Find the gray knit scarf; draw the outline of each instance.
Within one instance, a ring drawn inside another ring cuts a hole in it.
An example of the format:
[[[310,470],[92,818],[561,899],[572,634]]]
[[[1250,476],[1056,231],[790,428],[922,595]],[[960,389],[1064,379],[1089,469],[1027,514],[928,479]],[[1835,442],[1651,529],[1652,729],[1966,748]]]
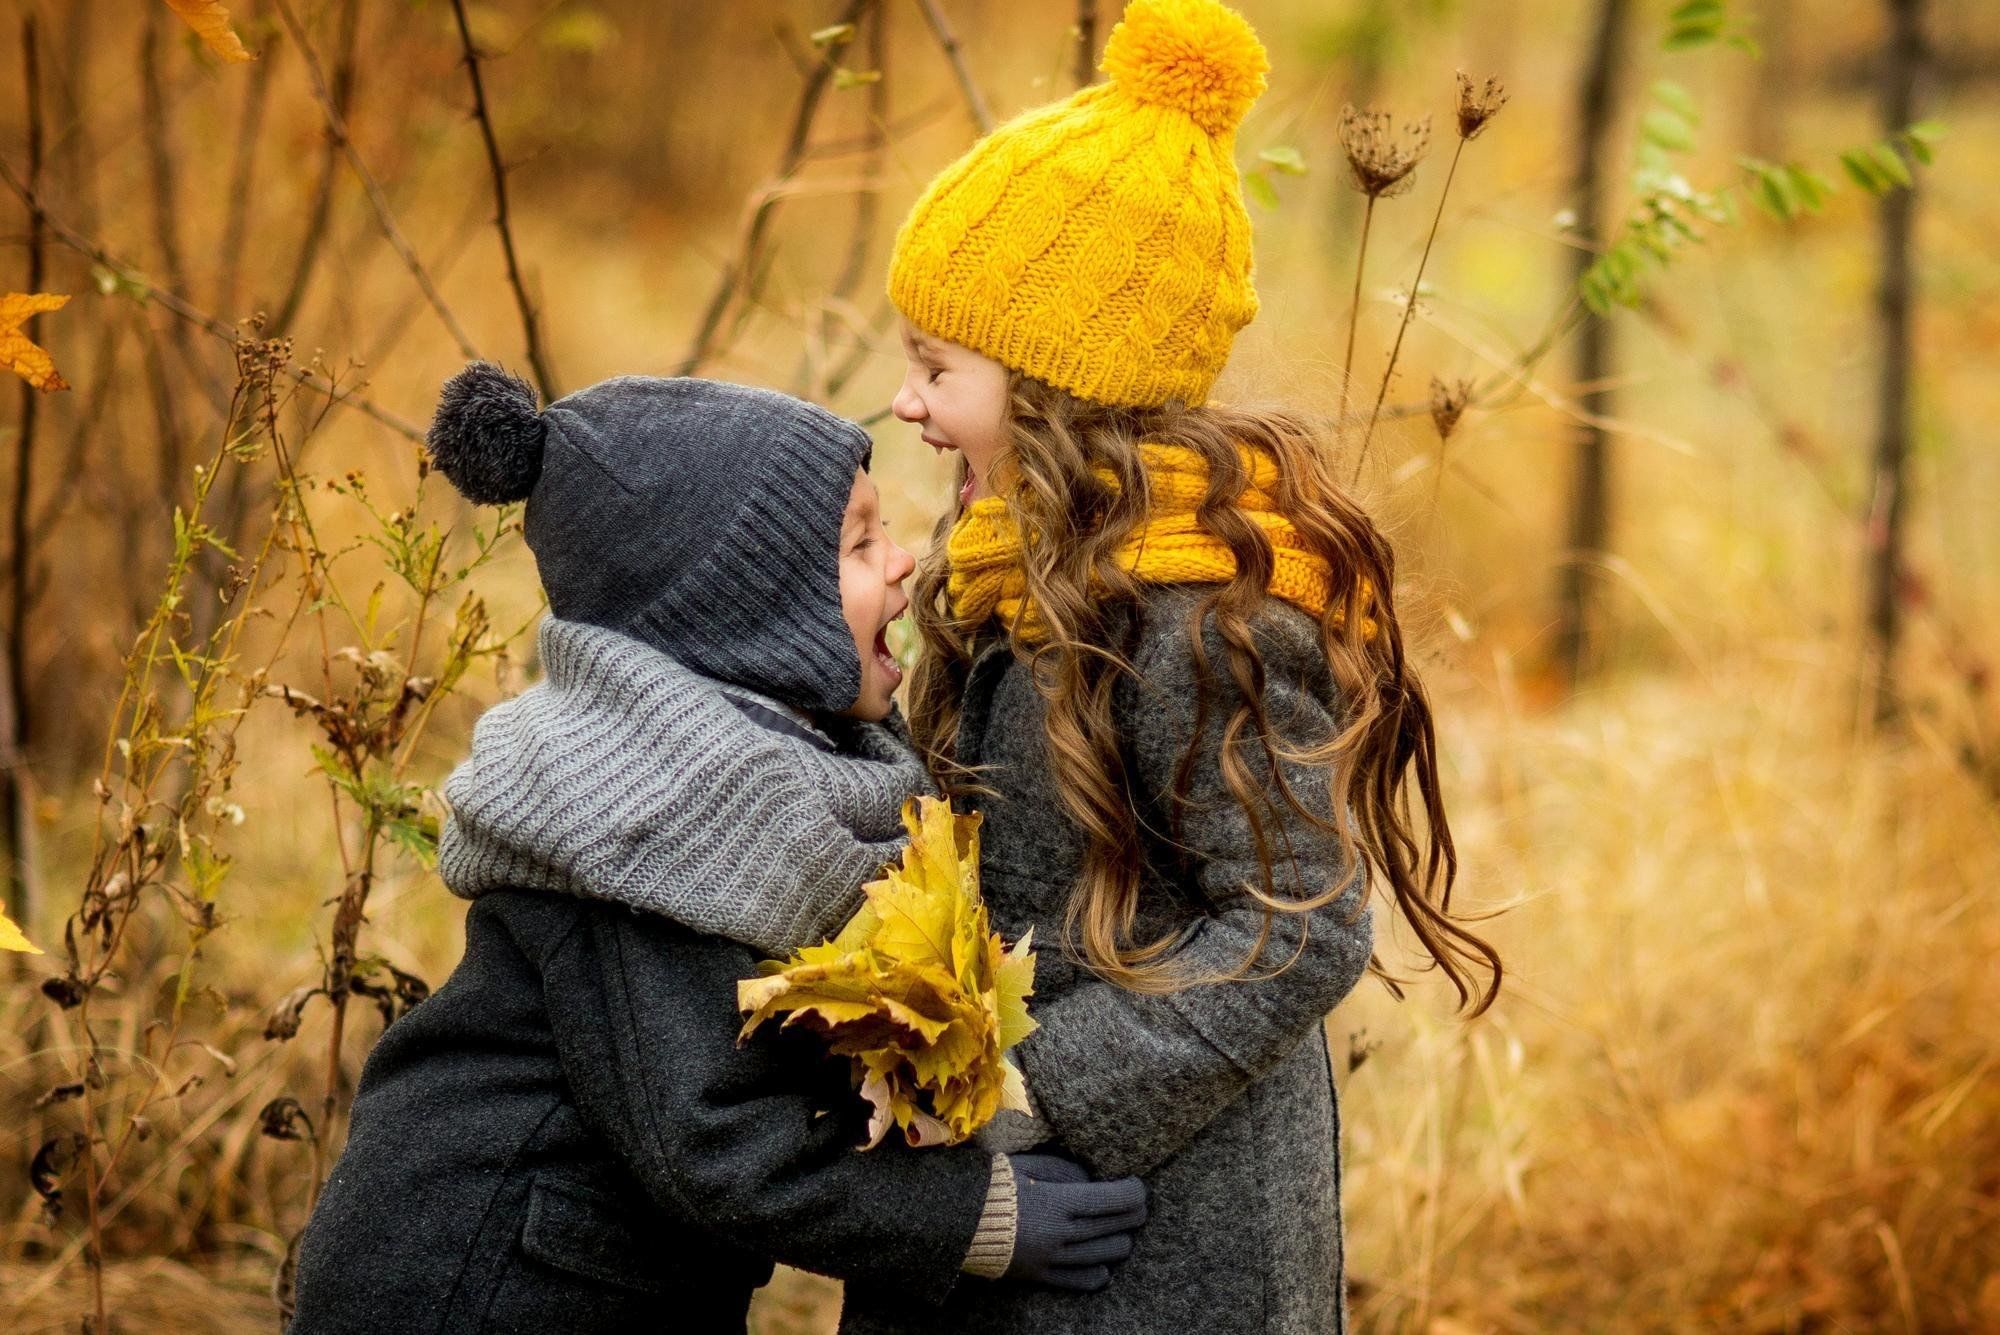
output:
[[[548,890],[618,902],[778,955],[836,934],[862,902],[861,887],[900,852],[900,809],[907,798],[932,789],[915,753],[883,726],[842,722],[840,750],[822,748],[806,730],[790,733],[758,725],[712,682],[649,646],[614,632],[549,616],[542,622],[539,643],[546,679],[484,713],[476,725],[470,756],[444,786],[451,812],[441,835],[438,868],[449,889],[467,899],[504,887]]]

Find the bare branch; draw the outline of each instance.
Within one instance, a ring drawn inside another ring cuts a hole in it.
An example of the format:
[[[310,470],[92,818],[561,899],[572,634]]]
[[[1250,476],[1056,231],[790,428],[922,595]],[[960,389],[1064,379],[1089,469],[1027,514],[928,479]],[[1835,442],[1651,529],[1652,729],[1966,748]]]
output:
[[[287,0],[274,0],[276,9],[304,59],[315,97],[319,102],[331,136],[336,140],[370,199],[385,236],[401,258],[467,360],[479,360],[479,353],[436,289],[422,263],[396,223],[379,184],[353,144],[345,121],[329,89],[309,40]]]
[[[725,317],[742,293],[754,298],[755,276],[761,267],[764,241],[774,206],[806,158],[809,136],[836,64],[830,50],[820,50],[817,65],[802,87],[789,136],[773,178],[753,196],[754,202],[736,257],[725,265],[688,352],[676,374],[693,375],[712,354]],[[842,26],[853,26],[867,9],[881,0],[850,0],[838,23]]]
[[[53,236],[63,244],[114,273],[119,280],[180,319],[234,345],[239,330],[168,290],[151,284],[134,268],[49,214],[6,158],[0,158],[0,178],[43,222]],[[334,384],[331,380],[315,372],[287,366],[288,377],[324,396],[330,401],[359,411],[412,442],[423,443],[425,432],[408,420]]]
[[[496,212],[494,222],[500,234],[508,275],[525,332],[528,359],[545,403],[558,398],[557,383],[543,342],[535,310],[522,281],[510,222],[506,182],[506,173],[484,95],[479,64],[481,58],[469,28],[463,0],[452,0],[474,99],[474,111],[481,130],[493,184]]]
[[[974,121],[982,135],[991,131],[994,126],[992,114],[973,80],[965,63],[960,43],[934,0],[917,0],[951,68]]]

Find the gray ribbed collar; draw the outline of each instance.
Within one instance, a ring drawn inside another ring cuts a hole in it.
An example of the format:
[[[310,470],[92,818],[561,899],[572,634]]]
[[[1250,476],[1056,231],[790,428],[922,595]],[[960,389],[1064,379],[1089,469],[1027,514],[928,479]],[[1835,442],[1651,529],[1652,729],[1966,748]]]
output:
[[[647,645],[603,628],[547,617],[539,635],[545,679],[480,717],[469,757],[448,779],[444,792],[451,811],[440,840],[439,872],[452,891],[468,898],[501,888],[543,889],[621,902],[778,955],[836,933],[860,904],[860,888],[899,853],[902,803],[931,787],[916,755],[885,727],[843,722],[839,742],[806,719],[812,738],[759,726],[716,684]]]

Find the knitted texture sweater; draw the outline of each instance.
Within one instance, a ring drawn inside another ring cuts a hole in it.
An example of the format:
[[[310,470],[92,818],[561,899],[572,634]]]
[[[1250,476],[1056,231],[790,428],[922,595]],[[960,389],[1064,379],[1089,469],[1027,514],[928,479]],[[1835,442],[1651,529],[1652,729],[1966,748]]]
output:
[[[900,853],[902,804],[931,787],[920,761],[881,725],[853,723],[843,750],[829,750],[810,737],[758,725],[712,682],[641,642],[599,627],[547,617],[538,639],[546,679],[484,713],[475,728],[471,756],[450,776],[444,791],[451,810],[439,844],[439,872],[452,892],[470,898],[505,887],[546,890],[617,901],[778,956],[835,934],[862,903],[861,887]]]

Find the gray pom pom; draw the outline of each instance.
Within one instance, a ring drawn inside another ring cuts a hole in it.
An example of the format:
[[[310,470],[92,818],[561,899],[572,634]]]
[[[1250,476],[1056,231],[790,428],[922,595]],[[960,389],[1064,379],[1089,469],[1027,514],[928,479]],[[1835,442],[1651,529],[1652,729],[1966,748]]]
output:
[[[426,438],[432,462],[470,502],[499,505],[527,499],[533,490],[542,468],[545,432],[534,389],[523,380],[488,362],[473,362],[446,382]]]

